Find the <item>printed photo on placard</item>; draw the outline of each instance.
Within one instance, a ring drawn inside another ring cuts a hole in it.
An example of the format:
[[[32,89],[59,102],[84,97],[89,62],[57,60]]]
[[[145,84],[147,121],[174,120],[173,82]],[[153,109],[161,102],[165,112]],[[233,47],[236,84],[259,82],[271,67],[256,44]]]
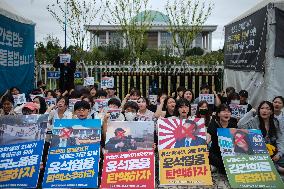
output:
[[[136,150],[142,150],[140,149],[148,150],[152,150],[152,148],[154,141],[154,122],[150,121],[126,121],[128,122],[122,121],[111,121],[113,122],[109,122],[107,131],[106,136],[106,142],[105,147],[106,153],[126,152]]]
[[[108,109],[108,103],[109,99],[95,99],[95,103],[93,107],[93,111],[97,112],[101,112]]]
[[[16,144],[24,142],[43,140],[45,136],[47,129],[48,123],[47,118],[48,120],[48,115],[32,115],[26,116],[22,115],[18,115],[16,116],[0,116],[0,145]]]
[[[40,168],[40,163],[42,159],[43,149],[46,130],[48,119],[48,115],[29,115],[27,116],[21,115],[19,116],[0,116],[0,150],[1,154],[0,159],[0,188],[36,188],[38,180]]]
[[[158,146],[159,150],[164,149],[176,148],[194,146],[202,145],[206,145],[206,139],[204,119],[202,118],[197,118],[193,119],[159,119],[157,125],[158,123],[158,128],[159,144]]]
[[[191,116],[192,116],[196,115],[197,109],[198,104],[191,104]]]
[[[251,155],[254,154],[268,154],[267,149],[260,130],[250,129],[251,130],[245,129],[226,129],[218,128],[218,140],[220,148],[221,151],[223,156],[230,155],[247,154]]]

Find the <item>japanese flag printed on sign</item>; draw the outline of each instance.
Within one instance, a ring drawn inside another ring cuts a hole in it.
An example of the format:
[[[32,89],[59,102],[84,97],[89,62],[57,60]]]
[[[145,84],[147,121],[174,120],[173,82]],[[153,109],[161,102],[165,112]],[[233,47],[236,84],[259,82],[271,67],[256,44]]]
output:
[[[200,94],[199,97],[199,101],[205,101],[209,104],[214,104],[214,94]]]
[[[26,98],[24,92],[23,94],[13,95],[14,100],[14,104],[16,105],[20,105],[26,103]]]
[[[158,119],[158,138],[159,146],[158,144],[159,154],[159,171],[160,185],[213,185],[212,181],[209,163],[207,146],[206,141],[206,134],[204,120],[203,118],[197,118],[193,119]]]
[[[114,78],[112,77],[103,77],[101,80],[101,88],[105,89],[110,88],[114,88]]]
[[[88,77],[84,78],[84,86],[89,86],[94,85],[94,77]]]
[[[59,54],[60,59],[60,63],[70,63],[71,61],[71,55],[69,54]]]

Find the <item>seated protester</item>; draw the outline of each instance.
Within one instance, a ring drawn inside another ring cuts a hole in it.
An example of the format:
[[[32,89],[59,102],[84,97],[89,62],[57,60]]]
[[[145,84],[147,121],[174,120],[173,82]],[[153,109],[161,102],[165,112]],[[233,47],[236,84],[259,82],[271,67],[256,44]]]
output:
[[[248,104],[247,100],[248,98],[248,92],[245,90],[241,90],[239,93],[240,101],[240,105],[247,105],[247,112],[249,112],[252,108],[253,107],[249,104]]]
[[[209,162],[210,164],[218,169],[220,173],[225,174],[225,170],[221,154],[220,148],[218,144],[218,140],[217,129],[220,128],[237,128],[237,127],[236,123],[233,118],[231,118],[231,112],[230,107],[225,104],[221,104],[217,109],[216,114],[216,118],[212,118],[212,119],[207,129],[207,141],[208,145],[211,141],[212,142],[209,149]]]
[[[45,97],[50,98],[57,98],[57,97],[56,93],[52,90],[47,90],[49,91],[46,91]]]
[[[47,106],[44,98],[39,96],[36,96],[33,100],[33,102],[39,105],[39,114],[45,114],[47,110]]]
[[[83,100],[89,103],[92,110],[93,105],[93,103],[92,99],[90,95],[83,95],[82,97],[81,95],[81,100]]]
[[[89,118],[90,108],[91,110],[90,104],[88,102],[84,101],[77,101],[74,106],[74,114],[73,118],[77,118],[82,120],[85,119]]]
[[[188,100],[184,99],[185,98],[180,98],[180,99],[176,101],[176,104],[174,112],[174,116],[169,117],[169,118],[174,119],[186,119],[190,118],[191,113],[190,109],[191,111],[191,106]]]
[[[154,117],[154,112],[150,111],[148,108],[150,103],[148,99],[143,97],[140,97],[137,102],[138,104],[139,109],[137,115],[139,121],[152,121]]]
[[[116,90],[113,86],[113,88],[108,88],[106,89],[107,95],[107,97],[105,98],[111,99],[112,98],[116,98],[120,100],[119,97],[116,96]]]
[[[23,105],[22,112],[23,115],[25,115],[38,114],[39,110],[39,105],[35,103],[31,102],[27,102],[27,103]]]
[[[90,95],[93,97],[95,97],[98,89],[98,87],[99,86],[95,85],[94,86],[90,88]]]
[[[11,87],[10,90],[10,94],[13,95],[17,95],[21,93],[19,88],[15,87]]]
[[[194,100],[194,95],[193,91],[189,89],[185,89],[185,90],[183,94],[183,98],[189,101],[190,104],[192,104]]]
[[[107,97],[107,92],[103,90],[98,90],[96,94],[96,98],[99,99],[106,99]]]
[[[56,106],[52,106],[54,107],[49,111],[49,120],[53,122],[53,120],[58,119],[72,119],[72,112],[68,110],[69,102],[68,98],[64,97],[59,97],[56,102]]]
[[[181,86],[180,86],[176,89],[176,93],[174,95],[176,100],[183,98],[184,93],[185,89],[185,87]]]
[[[14,112],[13,107],[14,105],[14,101],[13,96],[12,96],[8,94],[4,96],[3,96],[1,101],[2,107],[0,110],[0,116],[9,115],[16,115],[16,112]]]
[[[238,126],[239,128],[248,129],[257,129],[261,130],[263,136],[268,149],[270,155],[276,166],[277,170],[283,173],[284,171],[284,160],[283,156],[284,152],[284,137],[279,126],[279,121],[275,118],[274,117],[274,108],[272,103],[268,101],[263,101],[263,103],[262,101],[258,107],[257,114],[258,115],[255,115],[256,111],[257,110],[253,109],[245,114],[245,116],[238,121]]]
[[[214,105],[209,105],[210,112],[211,110],[212,112],[216,109],[215,108],[216,105],[217,108],[221,103],[221,102],[218,96],[214,90],[213,92],[215,100],[215,105],[214,107]],[[208,84],[206,83],[204,84],[202,84],[200,88],[200,94],[210,94],[210,88]],[[199,102],[199,97],[198,97],[194,100],[194,104],[198,104]]]
[[[274,112],[274,117],[278,119],[280,121],[282,119],[284,119],[284,112],[282,110],[284,106],[284,98],[282,96],[278,96],[274,98],[272,102],[273,102]]]
[[[155,117],[157,118],[162,117],[167,118],[173,116],[174,116],[174,112],[176,104],[176,102],[174,98],[173,97],[169,97],[165,98],[164,97],[160,99],[160,104],[157,108],[157,111],[155,113]]]
[[[195,117],[198,118],[204,118],[206,128],[207,127],[208,127],[211,120],[211,112],[209,110],[209,106],[207,102],[208,101],[200,101],[197,106],[197,109]]]
[[[137,111],[138,113],[139,108],[137,103],[133,101],[128,101],[124,106],[124,111],[123,113],[125,117],[125,121],[136,121],[138,120],[137,115]]]
[[[132,89],[129,94],[127,94],[125,98],[123,100],[121,104],[122,109],[123,108],[126,102],[130,100],[130,101],[134,101],[137,102],[137,101],[141,96],[141,92],[137,89]]]
[[[231,95],[232,94],[236,92],[234,87],[227,87],[224,92],[220,99],[222,104],[230,104],[230,99],[229,99]]]

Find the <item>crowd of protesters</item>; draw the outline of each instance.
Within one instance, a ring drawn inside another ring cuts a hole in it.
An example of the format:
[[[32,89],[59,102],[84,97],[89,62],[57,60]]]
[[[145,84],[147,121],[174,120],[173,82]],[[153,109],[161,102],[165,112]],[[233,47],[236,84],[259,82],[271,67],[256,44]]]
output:
[[[284,137],[282,134],[284,131],[284,114],[283,110],[284,98],[281,96],[277,96],[271,101],[263,101],[254,109],[249,103],[249,95],[246,90],[236,91],[233,87],[229,87],[219,94],[211,90],[209,84],[203,84],[200,89],[200,94],[214,94],[214,104],[208,104],[207,101],[199,101],[198,94],[194,94],[192,90],[180,87],[170,96],[165,92],[159,92],[156,102],[150,102],[148,98],[141,95],[141,91],[135,88],[131,89],[124,99],[120,99],[116,94],[116,88],[109,88],[104,90],[100,89],[96,86],[90,86],[77,90],[71,89],[70,91],[48,90],[42,82],[38,82],[38,88],[30,93],[37,96],[31,100],[30,95],[26,95],[27,103],[20,105],[15,105],[13,96],[22,93],[17,87],[13,87],[1,96],[0,112],[0,116],[9,115],[17,115],[21,114],[25,115],[34,114],[49,114],[49,119],[51,123],[55,119],[102,119],[102,140],[101,144],[103,148],[104,145],[110,113],[102,110],[98,112],[93,109],[96,99],[108,99],[108,107],[122,110],[116,120],[121,121],[156,121],[160,118],[173,118],[177,119],[204,118],[207,132],[206,137],[209,150],[209,159],[212,171],[216,171],[225,174],[225,171],[218,142],[217,131],[218,128],[232,128],[255,129],[261,130],[265,143],[273,145],[276,149],[271,156],[278,171],[283,174],[284,172]],[[247,105],[247,112],[241,119],[233,118],[231,113],[230,104]],[[56,98],[56,104],[48,106],[45,102],[44,97],[52,98]],[[77,99],[77,101],[72,109],[69,108],[69,99]],[[195,115],[191,115],[191,106],[197,103],[197,110]],[[152,148],[156,148],[157,140],[157,129],[155,125],[155,143]]]

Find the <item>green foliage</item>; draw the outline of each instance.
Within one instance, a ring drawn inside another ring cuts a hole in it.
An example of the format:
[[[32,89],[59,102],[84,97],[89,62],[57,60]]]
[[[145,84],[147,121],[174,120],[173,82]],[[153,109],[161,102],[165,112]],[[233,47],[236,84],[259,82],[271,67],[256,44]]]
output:
[[[200,56],[204,54],[204,50],[202,48],[198,47],[195,47],[185,52],[185,56],[196,56],[194,55],[199,56]]]
[[[214,51],[210,53],[208,53],[202,56],[190,56],[186,57],[186,61],[191,64],[207,64],[212,65],[217,63],[222,63],[224,60],[224,52],[221,50],[217,50],[219,51]]]

